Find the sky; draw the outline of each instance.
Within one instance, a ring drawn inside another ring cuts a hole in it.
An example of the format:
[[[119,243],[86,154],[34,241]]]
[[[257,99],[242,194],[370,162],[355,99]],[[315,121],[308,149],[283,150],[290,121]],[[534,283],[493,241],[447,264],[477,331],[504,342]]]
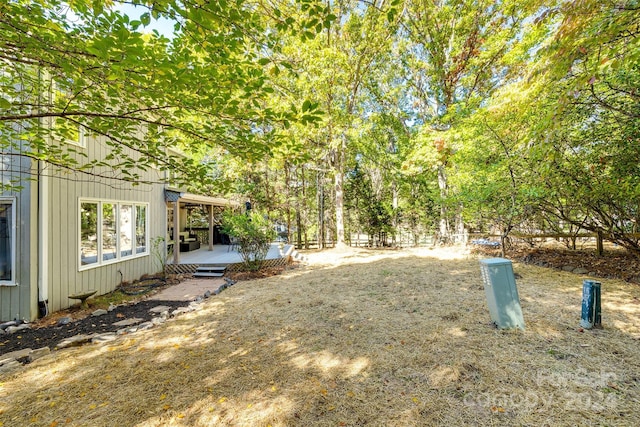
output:
[[[173,39],[174,26],[174,22],[165,18],[161,18],[157,19],[151,18],[151,21],[149,25],[145,27],[139,27],[137,31],[144,32],[153,32],[151,31],[156,30],[162,35],[170,39]],[[115,9],[120,11],[127,15],[132,20],[137,20],[143,13],[148,12],[148,8],[132,5],[130,4],[116,3]]]

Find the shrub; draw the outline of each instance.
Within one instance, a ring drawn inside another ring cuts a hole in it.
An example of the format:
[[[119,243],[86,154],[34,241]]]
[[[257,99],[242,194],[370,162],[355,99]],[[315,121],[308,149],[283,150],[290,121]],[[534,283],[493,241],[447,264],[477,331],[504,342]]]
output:
[[[225,213],[223,217],[223,231],[235,240],[241,257],[246,270],[253,271],[259,270],[267,255],[271,243],[274,239],[276,234],[270,222],[263,216],[255,211],[251,211],[246,214],[235,214],[231,212]]]

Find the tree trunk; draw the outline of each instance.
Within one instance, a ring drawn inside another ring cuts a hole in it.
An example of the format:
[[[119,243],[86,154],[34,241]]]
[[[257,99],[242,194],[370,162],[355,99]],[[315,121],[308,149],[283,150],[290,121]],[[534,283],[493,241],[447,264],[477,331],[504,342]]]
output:
[[[440,191],[440,195],[442,200],[440,210],[440,228],[439,226],[440,240],[442,242],[448,242],[450,237],[450,228],[448,218],[448,210],[445,204],[445,202],[448,192],[447,176],[446,175],[445,165],[442,164],[438,166],[438,171],[437,175],[438,179],[438,183]]]
[[[603,242],[603,234],[601,231],[597,231],[597,242],[596,240],[597,245],[596,252],[598,256],[602,256],[604,255]]]
[[[318,249],[324,249],[324,242],[325,236],[324,231],[324,177],[322,173],[318,172],[317,178],[318,186],[318,245]]]
[[[345,245],[344,203],[344,165],[345,161],[344,160],[346,149],[346,138],[343,134],[335,150],[334,166],[335,168],[335,178],[334,182],[335,186],[335,190],[336,240],[336,247],[344,247]]]
[[[335,205],[336,213],[336,233],[337,237],[336,246],[344,246],[345,244],[344,212],[344,196],[343,192],[344,180],[344,176],[340,170],[337,170],[335,177],[335,199],[336,207]]]

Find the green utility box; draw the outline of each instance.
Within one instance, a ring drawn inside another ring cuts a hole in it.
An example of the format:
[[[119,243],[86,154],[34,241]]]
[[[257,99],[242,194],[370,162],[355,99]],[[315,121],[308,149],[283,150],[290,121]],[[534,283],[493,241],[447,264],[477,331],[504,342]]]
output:
[[[503,258],[493,258],[480,261],[482,274],[487,302],[491,318],[498,328],[503,329],[511,329],[516,328],[525,329],[524,321],[511,261]]]

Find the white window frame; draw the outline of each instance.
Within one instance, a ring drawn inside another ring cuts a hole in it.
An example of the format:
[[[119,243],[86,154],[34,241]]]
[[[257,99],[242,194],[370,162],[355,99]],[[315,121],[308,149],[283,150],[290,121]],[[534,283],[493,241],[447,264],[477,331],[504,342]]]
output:
[[[65,141],[67,144],[76,146],[85,149],[87,148],[87,137],[85,127],[81,125],[78,125],[78,140],[76,140],[66,139]]]
[[[11,280],[0,280],[0,286],[17,286],[16,275],[17,275],[16,268],[16,262],[17,250],[16,246],[17,242],[17,230],[16,226],[17,222],[16,213],[17,215],[16,204],[16,197],[10,198],[0,198],[0,203],[10,205],[11,207],[11,219],[10,230],[12,231],[10,243],[11,249],[10,247],[11,253],[10,252],[11,260]]]
[[[96,247],[97,251],[96,256],[96,262],[84,265],[82,263],[82,220],[78,221],[77,247],[78,253],[78,271],[83,271],[123,261],[144,257],[150,255],[150,240],[149,235],[150,215],[149,203],[141,202],[118,200],[108,200],[88,198],[79,198],[77,207],[78,219],[82,212],[82,203],[89,203],[97,204],[97,214]],[[102,233],[103,215],[102,211],[103,204],[112,204],[115,206],[116,216],[115,220],[116,230],[115,248],[117,254],[113,259],[103,260],[103,237]],[[133,244],[132,253],[123,256],[121,252],[120,237],[120,230],[121,226],[120,215],[120,209],[121,205],[127,205],[132,206],[132,218],[130,226],[132,228]],[[146,220],[144,225],[145,235],[145,248],[144,252],[136,253],[137,245],[136,241],[137,223],[137,209],[138,205],[144,207]]]

